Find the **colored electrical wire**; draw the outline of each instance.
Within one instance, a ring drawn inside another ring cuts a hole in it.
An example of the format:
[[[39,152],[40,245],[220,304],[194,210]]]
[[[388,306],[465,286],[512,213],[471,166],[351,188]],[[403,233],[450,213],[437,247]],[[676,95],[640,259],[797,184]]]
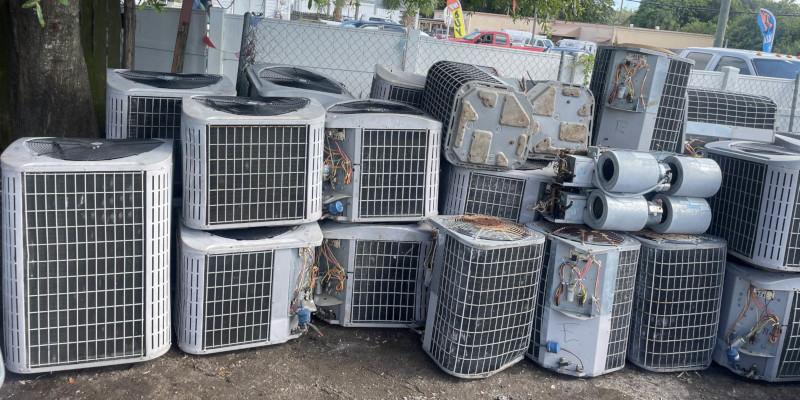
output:
[[[326,137],[326,142],[324,150],[325,156],[324,164],[333,170],[341,170],[344,175],[344,184],[351,184],[351,176],[353,172],[352,164],[348,156],[344,152],[338,142],[334,141],[335,149],[330,145],[330,141],[328,137]]]

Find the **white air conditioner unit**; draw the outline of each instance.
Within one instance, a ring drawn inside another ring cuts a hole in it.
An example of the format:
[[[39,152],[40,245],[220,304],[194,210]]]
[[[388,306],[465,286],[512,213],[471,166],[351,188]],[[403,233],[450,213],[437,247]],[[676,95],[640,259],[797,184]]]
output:
[[[752,379],[774,382],[800,381],[800,274],[763,271],[740,265],[729,261],[727,265],[718,334],[713,356],[715,362],[739,375]]]
[[[2,223],[4,298],[4,336],[8,370],[18,373],[35,373],[138,362],[156,358],[168,350],[171,342],[169,281],[172,184],[172,141],[156,139],[123,140],[62,138],[23,138],[12,143],[2,155]]]
[[[282,343],[300,336],[302,332],[296,311],[310,294],[313,277],[314,248],[322,243],[322,233],[317,223],[313,222],[293,227],[272,227],[204,232],[182,226],[180,230],[180,250],[181,260],[176,285],[176,334],[180,349],[191,354],[206,354]]]
[[[337,102],[355,99],[353,95],[347,90],[343,84],[308,68],[278,64],[257,64],[247,67],[246,74],[249,85],[249,97],[305,97],[315,99],[326,108]]]
[[[371,87],[370,98],[380,100],[394,101],[416,107],[421,107],[422,102],[422,98],[425,82],[425,76],[411,73],[380,65],[376,65]]]
[[[439,216],[430,218],[437,240],[423,348],[439,367],[449,374],[463,378],[483,378],[494,374],[520,361],[524,356],[529,344],[543,255],[545,238],[543,234],[530,232],[522,225],[495,217],[479,216]]]
[[[471,169],[447,164],[444,175],[446,179],[441,182],[443,195],[442,208],[442,215],[484,215],[498,217],[525,224],[540,219],[539,212],[534,208],[540,202],[548,184],[553,182],[555,175],[553,166],[539,166],[536,170],[531,163],[512,171],[492,171]]]
[[[433,244],[431,231],[412,224],[405,225],[343,224],[326,220],[322,225],[324,240],[318,251],[319,269],[314,299],[317,306],[317,316],[330,323],[350,327],[404,327],[424,325],[432,259]]]
[[[327,171],[324,187],[325,201],[333,219],[352,222],[420,221],[437,214],[438,201],[441,123],[424,114],[421,110],[400,103],[377,100],[356,100],[336,104],[328,109],[325,126],[325,167]]]
[[[800,271],[800,203],[798,199],[798,183],[800,179],[800,152],[764,143],[744,141],[722,141],[706,144],[707,156],[717,162],[722,172],[722,184],[720,190],[709,201],[712,211],[712,222],[708,232],[727,241],[728,253],[760,268],[790,271]]]
[[[260,100],[240,97],[198,97],[187,99],[183,108],[184,179],[183,222],[190,228],[208,230],[264,226],[295,225],[318,220],[321,216],[324,109],[317,101],[305,98],[264,98]]]
[[[724,240],[708,235],[662,234],[646,230],[632,235],[642,244],[640,253],[633,305],[631,328],[627,357],[630,362],[648,371],[665,372],[703,370],[709,367],[716,341],[725,269],[726,245]]]
[[[765,96],[700,89],[688,89],[688,108],[686,130],[687,140],[696,138],[706,140],[725,140],[738,139],[772,143],[776,132],[774,127],[777,105],[773,100]]]
[[[538,364],[559,373],[581,377],[594,377],[624,368],[628,341],[630,320],[640,244],[629,236],[612,231],[598,231],[582,225],[556,225],[546,222],[536,222],[525,226],[532,230],[548,236],[545,265],[535,316],[528,357]]]

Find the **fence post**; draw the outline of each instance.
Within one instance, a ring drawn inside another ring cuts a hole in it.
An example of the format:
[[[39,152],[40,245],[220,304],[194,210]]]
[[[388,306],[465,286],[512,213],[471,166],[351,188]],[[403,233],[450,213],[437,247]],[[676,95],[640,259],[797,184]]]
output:
[[[796,117],[796,112],[798,99],[798,95],[800,95],[800,72],[795,77],[794,84],[792,104],[791,108],[791,112],[789,122],[789,132],[794,132],[794,121]]]
[[[249,96],[249,85],[247,81],[245,70],[249,66],[248,61],[252,61],[254,49],[252,49],[253,44],[249,42],[250,31],[253,29],[253,15],[247,11],[244,16],[243,22],[241,43],[239,56],[236,87],[238,96]]]
[[[223,74],[223,54],[222,52],[224,25],[225,20],[224,15],[225,10],[218,7],[212,7],[210,11],[210,16],[208,36],[211,42],[216,48],[207,45],[207,56],[206,65],[207,73],[218,74]]]
[[[563,77],[565,68],[566,68],[565,62],[566,58],[566,53],[562,51],[560,54],[560,61],[558,70],[557,79],[559,81],[564,81]]]
[[[408,30],[407,37],[405,44],[403,56],[403,62],[402,69],[407,72],[415,73],[417,53],[419,50],[419,42],[421,37],[420,30],[416,29]]]
[[[726,92],[738,80],[739,70],[738,68],[727,66],[721,68],[724,75],[721,90]]]

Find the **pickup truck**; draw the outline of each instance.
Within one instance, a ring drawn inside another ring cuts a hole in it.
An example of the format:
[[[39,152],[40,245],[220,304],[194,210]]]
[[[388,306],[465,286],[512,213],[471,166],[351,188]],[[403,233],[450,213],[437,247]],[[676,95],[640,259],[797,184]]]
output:
[[[517,49],[541,52],[545,52],[546,48],[533,46],[513,46],[508,34],[503,32],[493,31],[475,31],[459,39],[451,38],[449,40],[454,42],[467,43]]]

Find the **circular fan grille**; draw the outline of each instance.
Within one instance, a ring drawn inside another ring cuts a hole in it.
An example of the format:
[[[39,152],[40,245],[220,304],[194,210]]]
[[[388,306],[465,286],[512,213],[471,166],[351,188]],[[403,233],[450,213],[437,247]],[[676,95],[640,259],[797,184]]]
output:
[[[549,234],[555,236],[591,245],[609,245],[618,246],[625,241],[625,236],[619,233],[612,231],[602,231],[594,230],[584,225],[568,225],[564,226],[554,226]]]
[[[34,139],[27,141],[27,146],[35,153],[57,159],[71,161],[97,161],[117,159],[141,154],[152,150],[164,143],[156,139],[99,139],[77,138],[47,138],[45,139]]]
[[[794,152],[771,144],[751,142],[746,142],[744,143],[737,143],[731,144],[731,147],[749,153],[765,155],[800,155],[800,153]]]
[[[647,229],[635,233],[632,235],[639,237],[661,243],[667,242],[668,243],[691,244],[702,243],[711,239],[705,235],[679,234],[663,234]]]
[[[543,160],[536,160],[528,159],[523,165],[518,168],[520,170],[537,170],[545,168],[554,162],[553,161]]]
[[[414,115],[423,115],[424,113],[417,108],[400,103],[386,101],[372,100],[355,100],[336,104],[328,110],[329,113],[348,114],[377,113],[388,113]]]
[[[513,241],[525,238],[532,235],[521,225],[511,221],[496,217],[477,215],[467,215],[463,216],[454,217],[450,228],[455,231],[463,235],[476,239],[500,241]]]
[[[258,99],[258,100],[240,97],[210,96],[194,98],[200,103],[208,107],[222,112],[239,115],[254,116],[273,116],[287,114],[301,109],[308,105],[310,100],[306,98],[278,97],[267,97]]]
[[[217,83],[221,81],[222,77],[218,75],[206,74],[184,74],[131,70],[117,71],[117,74],[129,80],[153,87],[168,89],[195,89],[209,86]]]
[[[244,241],[269,239],[291,231],[297,227],[282,226],[280,227],[267,227],[244,229],[221,230],[212,232],[212,234],[218,236],[230,239]]]
[[[271,67],[260,70],[259,77],[267,80],[277,85],[295,88],[338,94],[342,94],[344,92],[338,84],[330,79],[315,73],[308,70],[292,67]]]

